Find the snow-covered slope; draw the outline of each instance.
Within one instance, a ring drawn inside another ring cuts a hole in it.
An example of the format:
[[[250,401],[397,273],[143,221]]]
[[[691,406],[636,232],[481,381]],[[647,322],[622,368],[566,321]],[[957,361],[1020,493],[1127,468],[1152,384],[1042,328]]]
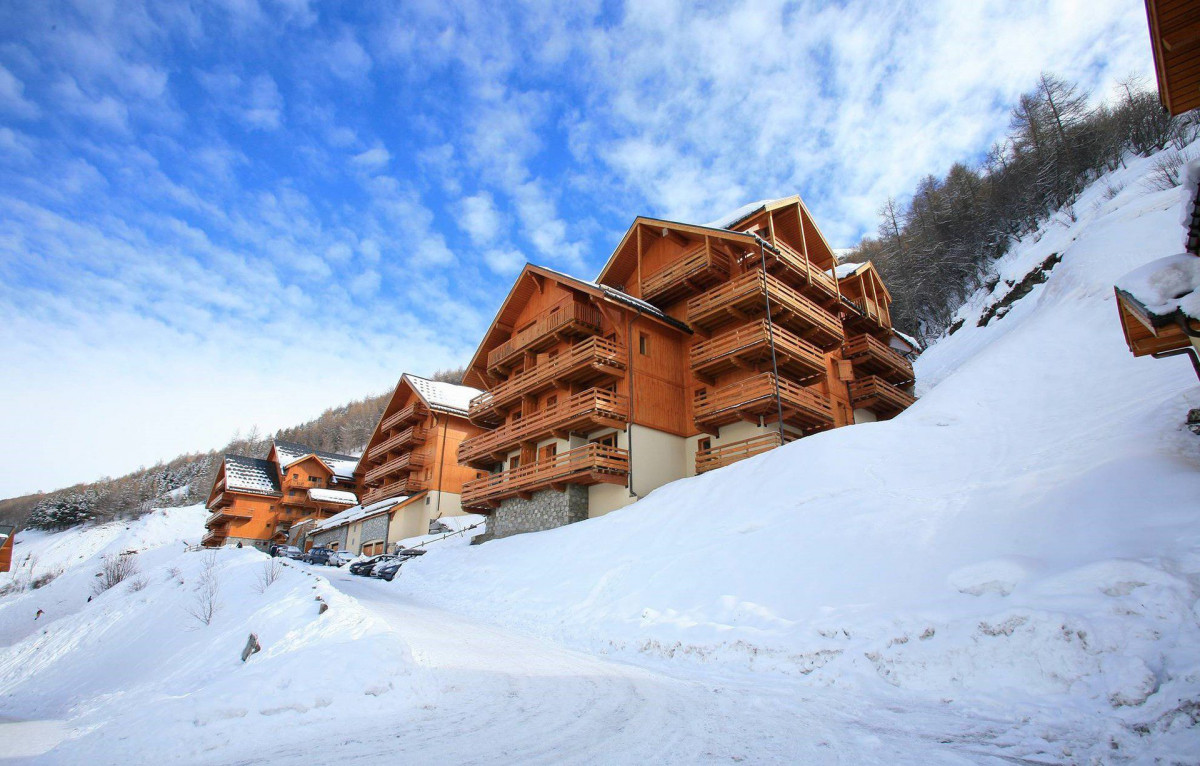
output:
[[[409,567],[396,585],[416,597],[601,651],[747,665],[870,692],[908,694],[972,705],[1022,729],[1026,741],[1066,736],[1102,759],[1113,749],[1200,747],[1191,714],[1200,699],[1200,440],[1182,427],[1188,407],[1200,405],[1200,391],[1186,359],[1134,359],[1125,348],[1113,303],[1113,281],[1141,263],[1178,250],[1180,190],[1150,192],[1142,182],[1153,161],[1144,159],[1095,183],[1074,206],[1078,221],[1061,215],[1018,245],[998,265],[1001,278],[993,296],[982,290],[962,311],[963,328],[933,345],[917,364],[922,400],[896,420],[827,432],[731,467],[663,487],[628,509],[568,527],[430,555]],[[1045,281],[984,327],[976,326],[981,312],[1055,252],[1062,257]],[[1063,752],[1032,744],[1029,754]]]
[[[394,707],[412,700],[411,664],[404,643],[352,600],[298,566],[276,563],[278,579],[266,586],[263,579],[271,561],[253,549],[187,550],[207,512],[200,506],[159,510],[138,519],[52,534],[21,533],[16,551],[17,571],[0,577],[0,585],[33,576],[62,571],[50,584],[0,598],[0,719],[64,721],[60,734],[66,738],[52,754],[57,763],[227,762],[240,756],[251,742],[256,749],[289,742],[292,734],[275,716],[304,713],[306,726],[340,715],[362,720],[395,714]],[[139,573],[110,589],[94,595],[104,557],[132,552]],[[198,617],[206,600],[206,583],[214,583],[215,616],[208,625]],[[244,664],[239,657],[252,631],[263,649]],[[18,735],[0,732],[0,758],[17,742]]]

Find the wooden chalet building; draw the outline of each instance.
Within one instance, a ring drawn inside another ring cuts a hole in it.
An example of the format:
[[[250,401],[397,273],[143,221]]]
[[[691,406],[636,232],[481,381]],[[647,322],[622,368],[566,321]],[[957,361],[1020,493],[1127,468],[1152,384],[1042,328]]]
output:
[[[358,462],[357,457],[317,450],[304,445],[275,440],[265,460],[236,455],[225,455],[205,506],[211,511],[202,544],[211,547],[240,543],[266,549],[273,543],[286,543],[291,526],[308,519],[326,519],[358,503],[354,472]]]
[[[481,392],[477,389],[404,374],[400,379],[370,439],[356,474],[362,488],[361,496],[362,506],[389,517],[382,527],[375,526],[351,548],[356,552],[365,546],[372,550],[378,545],[427,533],[431,520],[464,513],[460,497],[464,481],[475,477],[475,470],[457,464],[457,452],[463,440],[483,432],[467,418],[470,401]],[[361,524],[370,519],[370,515],[348,514],[347,518]],[[398,505],[381,503],[396,498],[403,499]],[[339,546],[345,551],[351,539],[351,534]],[[331,525],[318,525],[328,534]]]
[[[488,534],[501,536],[556,526],[613,511],[672,480],[712,470],[820,430],[892,417],[913,403],[911,363],[897,350],[912,351],[892,330],[887,289],[871,264],[838,266],[832,251],[798,196],[750,205],[718,222],[702,226],[637,217],[596,281],[585,281],[543,267],[525,266],[468,366],[465,382],[487,390],[470,402],[469,420],[487,430],[462,442],[459,461],[482,472],[463,486],[463,505],[492,514]]]
[[[13,554],[13,550],[15,543],[15,526],[10,525],[0,524],[0,572],[6,572],[11,570]]]
[[[1122,278],[1115,287],[1118,315],[1127,345],[1135,356],[1152,356],[1156,358],[1184,355],[1189,357],[1196,375],[1200,379],[1200,313],[1189,309],[1200,286],[1200,233],[1200,161],[1193,161],[1184,172],[1186,196],[1182,218],[1182,252],[1147,264]],[[1200,4],[1191,0],[1147,0],[1146,5],[1159,94],[1164,109],[1175,116],[1200,106]],[[1170,295],[1162,295],[1153,286],[1170,285]]]

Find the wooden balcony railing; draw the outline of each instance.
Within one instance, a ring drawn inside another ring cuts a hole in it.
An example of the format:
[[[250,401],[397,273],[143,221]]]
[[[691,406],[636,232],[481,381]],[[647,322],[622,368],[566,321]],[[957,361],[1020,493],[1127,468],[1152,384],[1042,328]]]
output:
[[[589,444],[546,459],[463,483],[462,506],[469,508],[490,508],[505,498],[567,484],[624,483],[629,470],[629,459],[627,450],[598,444]]]
[[[746,273],[687,301],[688,323],[707,329],[717,327],[731,320],[748,316],[763,316],[765,312],[764,295],[769,296],[775,323],[789,328],[805,339],[824,349],[840,345],[844,338],[841,321],[819,305],[773,275],[754,270]]]
[[[362,505],[368,505],[388,498],[411,494],[428,489],[428,483],[422,478],[410,476],[408,478],[386,484],[379,487],[370,489],[362,495],[361,501]]]
[[[874,325],[883,328],[891,329],[890,314],[886,306],[879,304],[869,298],[841,295],[843,313],[847,323],[856,326]]]
[[[412,421],[424,419],[428,413],[428,408],[420,400],[415,400],[381,422],[381,431],[387,431],[398,426]]]
[[[842,349],[842,356],[853,363],[856,370],[877,375],[894,384],[907,384],[915,378],[911,363],[902,355],[870,334],[861,334],[847,340]]]
[[[891,417],[912,405],[917,400],[913,396],[877,376],[873,375],[852,381],[849,385],[851,402],[854,407],[872,410],[877,416],[886,418]]]
[[[777,325],[769,328],[767,319],[760,319],[711,338],[694,343],[690,351],[690,362],[692,370],[702,375],[710,375],[748,364],[771,368],[771,347],[773,339],[775,350],[775,360],[778,368],[792,378],[801,381],[813,379],[826,373],[825,353],[818,347],[802,339],[784,327]]]
[[[795,439],[787,434],[785,439],[781,439],[780,434],[774,431],[750,438],[697,451],[695,459],[696,474],[716,469],[771,450]]]
[[[211,508],[213,512],[206,521],[206,524],[226,520],[226,521],[234,519],[247,520],[253,518],[252,512],[246,509],[237,507],[231,504],[226,505],[218,508]]]
[[[366,482],[373,483],[389,475],[425,465],[427,456],[417,453],[407,452],[367,471],[364,477]]]
[[[567,299],[538,315],[534,321],[516,332],[512,337],[489,352],[487,365],[489,370],[503,367],[524,351],[538,349],[553,343],[559,334],[586,335],[601,332],[601,315],[597,307]]]
[[[490,390],[474,398],[470,401],[469,418],[478,425],[493,425],[503,420],[504,414],[500,408],[519,400],[523,396],[540,392],[562,381],[580,380],[597,374],[620,375],[626,368],[627,357],[624,347],[611,340],[594,336],[573,346],[569,350],[515,375]]]
[[[712,249],[707,243],[702,243],[689,250],[662,269],[642,279],[642,295],[644,299],[668,303],[690,293],[697,292],[727,279],[731,270],[731,259],[725,253]]]
[[[769,248],[764,252],[769,267],[775,263],[784,265],[794,277],[798,277],[804,289],[812,289],[814,295],[820,300],[831,298],[836,300],[839,295],[839,290],[836,278],[823,269],[813,264],[803,255],[782,241],[778,240],[774,243],[779,254],[773,253]],[[752,252],[744,261],[752,267],[757,261]]]
[[[545,409],[526,415],[516,422],[504,425],[491,431],[464,440],[458,448],[459,463],[485,467],[497,461],[496,456],[526,441],[530,441],[557,434],[564,436],[570,432],[582,429],[591,430],[606,426],[621,427],[628,419],[628,399],[604,389],[593,388],[579,393]]]
[[[211,530],[204,535],[201,540],[201,545],[208,547],[220,547],[228,536],[224,530]]]
[[[428,436],[428,429],[423,426],[412,426],[372,447],[368,454],[369,459],[380,459],[389,452],[407,446],[423,443]]]
[[[231,501],[231,499],[224,491],[216,493],[206,507],[210,510],[215,510],[224,505],[228,505]]]
[[[765,372],[712,391],[703,390],[695,395],[693,402],[694,419],[702,426],[717,426],[737,420],[743,415],[759,415],[772,420],[778,409],[776,401],[776,379],[773,373]],[[786,379],[778,379],[778,390],[785,421],[807,430],[815,430],[832,426],[834,422],[832,405],[826,396]]]

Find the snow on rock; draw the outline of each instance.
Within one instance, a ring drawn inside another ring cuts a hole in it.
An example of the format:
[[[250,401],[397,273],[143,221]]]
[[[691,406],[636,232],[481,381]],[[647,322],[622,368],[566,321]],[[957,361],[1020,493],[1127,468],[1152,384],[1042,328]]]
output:
[[[1200,570],[1200,442],[1180,426],[1189,407],[1200,405],[1200,392],[1186,360],[1132,358],[1123,341],[1111,288],[1120,274],[1177,250],[1180,189],[1147,193],[1139,182],[1154,160],[1133,158],[1128,167],[1091,185],[1075,204],[1075,217],[1057,216],[998,261],[999,295],[1056,252],[1063,260],[1004,316],[981,328],[973,321],[930,347],[917,362],[919,402],[895,420],[823,432],[741,463],[662,487],[631,507],[567,527],[459,548],[409,563],[395,585],[411,597],[602,652],[747,667],[804,676],[812,683],[884,694],[886,689],[966,706],[971,715],[994,716],[1027,733],[1056,721],[1102,760],[1117,746],[1125,755],[1167,740],[1200,752],[1200,728],[1178,724],[1200,701],[1200,632],[1196,609]],[[975,319],[995,297],[981,289],[958,314]],[[1160,741],[1143,737],[1159,729],[1174,732]],[[1111,200],[1103,192],[1111,184],[1125,189]]]
[[[230,762],[251,743],[258,747],[288,743],[288,728],[339,714],[366,718],[396,715],[396,708],[411,704],[414,683],[406,645],[356,602],[298,566],[269,558],[254,549],[187,550],[206,514],[201,506],[158,510],[137,520],[55,533],[19,533],[16,572],[0,576],[0,584],[41,572],[62,570],[50,583],[0,598],[0,719],[66,721],[66,738],[53,753],[57,762],[88,762],[103,752],[103,762]],[[138,573],[102,593],[95,588],[105,556],[126,553],[135,560]],[[215,613],[209,625],[200,619],[208,583],[215,583]],[[243,663],[240,656],[250,634],[256,634],[262,650]],[[278,579],[264,585],[267,570],[274,566]]]

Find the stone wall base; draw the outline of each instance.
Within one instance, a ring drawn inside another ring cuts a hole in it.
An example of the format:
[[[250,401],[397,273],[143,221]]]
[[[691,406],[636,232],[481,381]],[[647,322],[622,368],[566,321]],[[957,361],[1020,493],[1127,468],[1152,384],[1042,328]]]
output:
[[[588,519],[588,489],[581,485],[567,485],[565,491],[550,489],[535,492],[530,499],[512,498],[504,500],[489,516],[486,533],[492,538],[500,538],[522,533],[541,531]]]

